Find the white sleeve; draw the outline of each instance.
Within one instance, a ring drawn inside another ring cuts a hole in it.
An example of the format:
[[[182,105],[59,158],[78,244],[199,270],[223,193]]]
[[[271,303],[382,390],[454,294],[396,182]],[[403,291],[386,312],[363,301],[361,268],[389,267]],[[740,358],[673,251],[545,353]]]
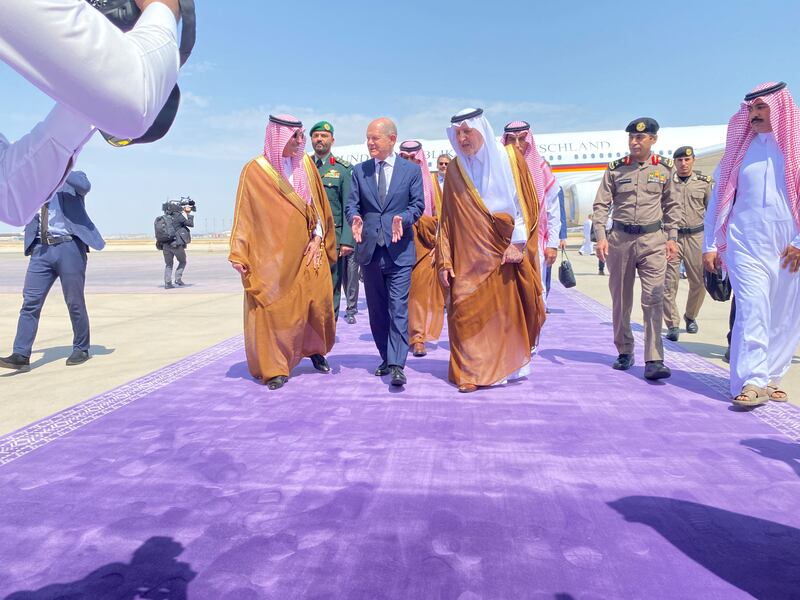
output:
[[[321,225],[320,221],[317,221],[317,224],[314,233],[314,235],[318,236],[322,239],[324,237],[322,225]]]
[[[549,248],[557,248],[559,244],[560,231],[561,227],[561,218],[557,184],[554,184],[546,195],[545,206],[547,214],[548,240],[546,246]]]
[[[522,215],[518,215],[515,219],[515,224],[511,240],[512,244],[518,243],[527,242],[528,238],[528,233],[524,218]]]
[[[0,221],[17,226],[23,226],[29,222],[43,203],[63,184],[80,150],[95,130],[78,115],[62,105],[56,105],[49,115],[30,132],[11,145],[4,136],[0,135]]]
[[[706,211],[704,219],[703,244],[703,253],[712,252],[717,252],[715,240],[716,216],[719,186],[715,184],[712,190],[711,196]],[[719,181],[719,167],[717,167],[713,176],[714,182]]]
[[[70,107],[100,129],[121,138],[138,138],[148,129],[163,106],[177,79],[179,60],[177,45],[177,26],[173,13],[164,3],[156,2],[149,5],[131,31],[125,35],[85,0],[1,0],[0,5],[0,58],[53,99]]]

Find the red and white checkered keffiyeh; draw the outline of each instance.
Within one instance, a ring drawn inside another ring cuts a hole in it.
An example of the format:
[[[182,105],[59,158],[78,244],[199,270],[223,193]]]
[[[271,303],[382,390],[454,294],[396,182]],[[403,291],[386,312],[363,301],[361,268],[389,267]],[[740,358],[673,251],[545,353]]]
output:
[[[714,234],[717,249],[721,254],[726,250],[728,221],[735,196],[740,169],[746,152],[751,142],[757,135],[750,125],[748,113],[748,106],[760,100],[770,106],[770,118],[774,135],[785,162],[785,179],[791,211],[796,223],[800,228],[800,111],[788,90],[785,88],[777,92],[748,102],[742,102],[739,111],[732,116],[728,125],[725,152],[720,164]],[[774,81],[756,87],[752,92],[757,92],[776,85]]]
[[[285,177],[283,166],[283,152],[287,143],[298,129],[303,131],[301,127],[292,127],[269,121],[266,130],[264,149],[264,156],[281,176]],[[303,163],[305,154],[304,149],[304,141],[298,145],[297,151],[291,158],[292,162],[293,186],[298,195],[305,200],[308,205],[312,203],[310,187]],[[288,121],[300,122],[297,118],[290,115],[276,115],[277,118]]]
[[[412,154],[415,159],[421,162],[419,165],[422,171],[422,178],[425,204],[424,215],[433,216],[435,212],[435,205],[433,185],[430,173],[427,167],[427,160],[423,149],[421,143],[415,140],[407,140],[401,143],[400,150],[408,154]],[[404,145],[413,146],[420,146],[414,153],[403,148]]]
[[[528,146],[524,154],[524,157],[530,171],[537,194],[539,203],[539,210],[540,220],[544,219],[547,212],[545,205],[545,200],[547,195],[556,183],[556,181],[551,169],[538,152],[538,149],[529,127],[525,132],[525,136]],[[549,237],[548,226],[543,226],[539,228],[541,238],[547,243]],[[506,126],[509,127],[522,127],[527,124],[522,121],[513,121]],[[508,133],[504,133],[502,137],[502,143],[507,146],[508,140]]]

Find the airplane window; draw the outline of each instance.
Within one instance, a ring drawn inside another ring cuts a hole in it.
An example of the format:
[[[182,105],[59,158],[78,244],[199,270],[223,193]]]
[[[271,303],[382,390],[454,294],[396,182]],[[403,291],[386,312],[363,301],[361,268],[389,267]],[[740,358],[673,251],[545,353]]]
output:
[[[575,154],[577,155],[574,155],[575,160],[576,159],[579,159],[579,155]]]
[[[673,153],[672,149],[671,151],[670,149],[668,152],[669,155],[672,155]]]
[[[586,159],[587,157],[587,155],[585,154],[583,154],[583,159]]]
[[[562,158],[562,156],[561,155],[557,155],[557,160],[559,160],[559,162]]]
[[[617,157],[620,157],[620,153],[618,151],[616,154]]]
[[[593,158],[595,158],[595,154],[591,154],[591,158],[595,159]]]

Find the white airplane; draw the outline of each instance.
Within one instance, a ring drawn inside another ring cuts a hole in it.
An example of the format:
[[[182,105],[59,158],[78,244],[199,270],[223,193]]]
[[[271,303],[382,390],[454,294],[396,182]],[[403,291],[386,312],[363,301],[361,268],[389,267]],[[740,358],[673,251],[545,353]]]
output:
[[[623,157],[628,154],[627,135],[624,131],[596,131],[590,132],[534,134],[540,154],[551,163],[552,169],[564,191],[568,226],[579,226],[592,211],[592,206],[599,183],[610,161]],[[708,126],[666,127],[660,129],[653,151],[669,158],[678,147],[688,145],[694,148],[697,159],[695,170],[710,175],[721,159],[724,150],[727,126],[723,125]],[[429,170],[436,171],[436,158],[443,153],[455,156],[448,139],[431,140],[404,137],[401,139],[419,139],[426,154]],[[333,147],[334,154],[354,164],[369,159],[366,143]]]

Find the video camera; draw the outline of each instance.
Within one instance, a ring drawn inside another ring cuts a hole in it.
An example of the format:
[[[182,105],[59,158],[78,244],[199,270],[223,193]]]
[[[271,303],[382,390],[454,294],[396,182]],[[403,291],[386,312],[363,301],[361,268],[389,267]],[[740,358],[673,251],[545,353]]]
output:
[[[117,147],[122,147],[134,144],[153,142],[163,137],[169,130],[176,116],[180,102],[180,90],[176,83],[164,106],[149,129],[139,139],[123,139],[101,132],[108,143]],[[116,26],[124,32],[131,30],[140,16],[141,12],[134,0],[85,0],[91,5],[101,12],[105,16]],[[182,25],[181,39],[179,49],[181,67],[188,59],[196,41],[196,17],[194,0],[179,0]]]
[[[182,198],[179,200],[170,200],[162,204],[162,211],[166,214],[181,214],[186,206],[191,206],[191,212],[196,212],[196,202],[188,196]]]
[[[191,207],[191,212],[196,212],[196,202],[188,196],[184,197],[181,197],[180,204],[182,207],[189,206]]]

